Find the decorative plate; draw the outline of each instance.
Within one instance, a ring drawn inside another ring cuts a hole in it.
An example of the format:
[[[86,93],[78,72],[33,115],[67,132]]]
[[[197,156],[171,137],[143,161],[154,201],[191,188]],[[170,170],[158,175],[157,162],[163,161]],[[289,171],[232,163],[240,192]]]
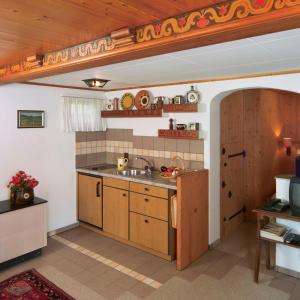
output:
[[[146,90],[142,90],[138,92],[135,98],[135,105],[138,110],[140,110],[149,109],[151,105],[152,99],[153,98],[151,94],[147,91]]]
[[[134,104],[134,96],[130,93],[126,93],[122,96],[120,104],[122,109],[125,110],[131,110],[133,108]]]

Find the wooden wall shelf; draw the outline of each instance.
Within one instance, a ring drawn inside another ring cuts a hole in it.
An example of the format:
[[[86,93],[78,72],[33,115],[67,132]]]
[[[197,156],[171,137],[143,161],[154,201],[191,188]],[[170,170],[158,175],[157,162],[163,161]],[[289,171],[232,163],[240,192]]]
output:
[[[164,104],[163,107],[163,111],[166,112],[198,112],[198,104],[196,103],[194,104]]]
[[[199,139],[199,131],[193,130],[169,130],[159,129],[158,132],[158,137],[163,138],[184,139]]]
[[[149,110],[119,110],[105,111],[101,111],[101,116],[104,118],[136,118],[155,117],[162,117],[162,111],[161,109]]]

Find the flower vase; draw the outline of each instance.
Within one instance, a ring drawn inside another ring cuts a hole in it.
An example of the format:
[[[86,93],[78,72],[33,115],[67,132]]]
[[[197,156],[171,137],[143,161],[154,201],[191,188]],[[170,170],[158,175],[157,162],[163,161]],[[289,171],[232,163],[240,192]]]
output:
[[[28,188],[24,188],[19,191],[14,191],[16,192],[11,191],[10,200],[12,205],[19,205],[28,204],[34,201],[34,189],[31,187],[26,187]]]

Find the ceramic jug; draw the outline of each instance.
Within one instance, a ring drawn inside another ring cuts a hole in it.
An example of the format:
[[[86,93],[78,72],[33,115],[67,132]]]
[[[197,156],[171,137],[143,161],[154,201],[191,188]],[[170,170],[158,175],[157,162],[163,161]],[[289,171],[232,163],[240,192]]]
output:
[[[117,167],[118,171],[122,171],[127,167],[128,159],[123,157],[121,157],[117,159]]]

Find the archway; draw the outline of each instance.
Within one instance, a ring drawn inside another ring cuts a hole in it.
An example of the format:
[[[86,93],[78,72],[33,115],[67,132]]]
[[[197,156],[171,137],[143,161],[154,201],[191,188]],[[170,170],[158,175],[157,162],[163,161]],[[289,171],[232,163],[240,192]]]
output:
[[[270,185],[270,181],[274,180],[274,172],[281,172],[286,173],[293,170],[293,157],[296,153],[296,148],[294,146],[293,155],[287,159],[287,155],[283,155],[283,149],[279,145],[280,139],[285,135],[290,135],[294,140],[299,140],[298,133],[296,129],[297,119],[296,111],[300,111],[300,104],[299,109],[295,109],[295,103],[300,103],[300,95],[295,93],[281,90],[259,88],[246,88],[242,89],[235,89],[218,94],[211,102],[210,111],[210,185],[214,185],[214,188],[210,188],[210,219],[219,220],[220,228],[220,236],[222,236],[222,224],[224,221],[224,214],[221,208],[220,202],[221,180],[220,156],[221,142],[220,144],[221,137],[220,128],[221,124],[220,115],[220,109],[222,101],[227,98],[236,93],[242,93],[252,90],[252,94],[256,91],[265,91],[262,93],[270,93],[274,95],[280,94],[281,96],[277,99],[273,100],[274,103],[282,98],[286,95],[286,107],[281,107],[277,113],[277,115],[273,113],[272,117],[278,119],[278,115],[283,119],[271,128],[276,139],[275,143],[280,155],[281,165],[280,167],[272,167],[273,170],[267,180],[263,179],[264,184],[267,182],[268,187],[262,189],[266,191],[262,191],[260,196],[256,196],[257,200],[252,204],[247,203],[246,207],[248,208],[247,219],[251,219],[251,215],[250,211],[262,201],[261,199],[266,197],[266,193],[271,194],[272,187],[275,188],[275,181]],[[288,126],[291,130],[284,130],[280,128],[279,123],[284,123],[284,117],[289,115],[293,115],[293,117],[288,119],[289,123]],[[232,219],[243,211],[239,208],[237,211],[226,217],[226,221],[228,221],[228,217]],[[265,105],[263,113],[268,112],[269,106]]]

